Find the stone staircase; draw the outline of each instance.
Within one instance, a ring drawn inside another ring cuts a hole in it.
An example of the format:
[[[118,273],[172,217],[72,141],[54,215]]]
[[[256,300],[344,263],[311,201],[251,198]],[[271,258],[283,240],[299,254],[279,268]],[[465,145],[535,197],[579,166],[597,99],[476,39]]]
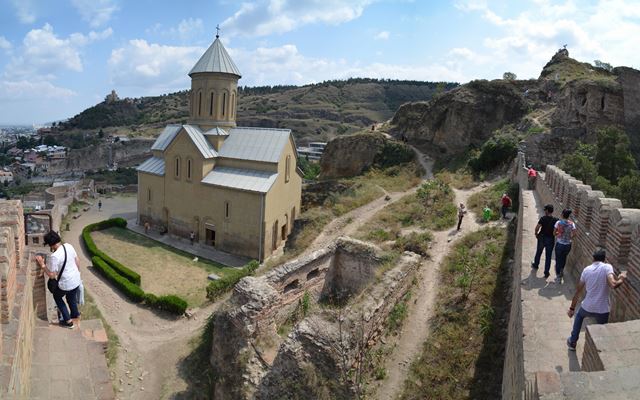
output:
[[[106,361],[105,354],[107,342],[107,335],[101,321],[97,320],[74,321],[75,326],[72,330],[42,321],[37,321],[34,336],[34,341],[30,385],[30,399],[39,400],[59,398],[72,399],[91,399],[110,400],[115,398],[114,391]]]

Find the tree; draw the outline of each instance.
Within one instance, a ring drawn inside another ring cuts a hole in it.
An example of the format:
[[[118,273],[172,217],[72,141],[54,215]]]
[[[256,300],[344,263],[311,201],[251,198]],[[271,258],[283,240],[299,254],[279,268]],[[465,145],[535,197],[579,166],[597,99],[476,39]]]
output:
[[[619,192],[620,198],[625,208],[640,208],[640,172],[635,171],[630,174],[621,178],[619,181]]]
[[[599,175],[605,178],[615,185],[621,177],[629,174],[636,166],[635,160],[629,149],[629,139],[625,132],[614,127],[602,128],[597,132],[596,163]]]
[[[577,179],[581,180],[586,184],[592,185],[595,181],[598,175],[598,172],[596,166],[593,161],[583,154],[581,154],[577,151],[564,157],[559,167]]]
[[[517,79],[517,75],[515,73],[509,72],[505,72],[503,75],[503,79],[506,80],[512,81]]]
[[[612,65],[608,63],[598,60],[594,60],[594,63],[595,67],[603,69],[609,71],[610,73],[613,69]]]
[[[47,135],[43,140],[43,144],[49,146],[53,146],[58,144],[54,136],[51,135]]]

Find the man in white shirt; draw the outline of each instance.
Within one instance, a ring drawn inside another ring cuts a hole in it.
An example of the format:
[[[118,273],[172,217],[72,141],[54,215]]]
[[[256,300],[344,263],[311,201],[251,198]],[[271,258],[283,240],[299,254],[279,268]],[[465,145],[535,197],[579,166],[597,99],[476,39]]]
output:
[[[567,313],[570,318],[575,315],[573,329],[570,336],[567,340],[567,345],[569,349],[575,351],[576,346],[584,318],[593,316],[598,324],[606,324],[609,318],[610,306],[609,298],[610,288],[614,289],[622,285],[626,278],[626,272],[622,272],[616,277],[612,266],[604,262],[606,257],[606,253],[604,249],[598,249],[593,254],[593,263],[583,270],[569,309]],[[575,307],[584,288],[586,293],[579,310],[575,314]]]
[[[68,244],[62,244],[60,237],[56,232],[51,231],[44,235],[44,243],[49,246],[52,253],[46,265],[43,257],[39,255],[35,257],[38,264],[51,279],[58,279],[58,287],[61,289],[60,294],[53,296],[59,311],[62,315],[61,325],[69,328],[73,328],[72,318],[78,318],[80,314],[78,310],[77,299],[77,292],[81,283],[80,273],[78,268],[79,260],[76,252],[72,245]],[[69,310],[63,299],[64,297],[69,306]],[[61,276],[59,273],[65,265]]]

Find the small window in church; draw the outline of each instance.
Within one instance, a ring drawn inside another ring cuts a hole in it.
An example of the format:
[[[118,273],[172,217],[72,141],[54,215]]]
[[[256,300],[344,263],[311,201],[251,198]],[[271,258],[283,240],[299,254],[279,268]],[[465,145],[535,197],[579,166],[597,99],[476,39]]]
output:
[[[290,170],[291,156],[289,155],[288,154],[286,158],[285,169],[285,183],[290,181]]]
[[[227,218],[228,219],[230,215],[230,205],[228,201],[226,201],[225,204],[225,218]]]
[[[192,163],[191,159],[188,159],[187,162],[187,179],[191,180]]]
[[[210,104],[209,115],[211,116],[213,115],[214,99],[214,94],[215,93],[211,92],[210,97]]]
[[[198,115],[201,116],[202,114],[202,92],[199,92],[198,110]]]
[[[232,119],[235,115],[235,93],[232,93],[231,98],[231,102],[230,106],[231,110],[230,113],[230,117],[232,117]]]
[[[152,196],[151,195],[151,190],[149,187],[148,191],[147,195],[148,194],[147,198],[148,196],[148,201],[151,201]]]
[[[175,177],[178,178],[180,177],[180,161],[179,157],[176,157],[175,160]]]
[[[223,93],[222,102],[222,116],[226,115],[225,114],[226,104],[226,93]]]

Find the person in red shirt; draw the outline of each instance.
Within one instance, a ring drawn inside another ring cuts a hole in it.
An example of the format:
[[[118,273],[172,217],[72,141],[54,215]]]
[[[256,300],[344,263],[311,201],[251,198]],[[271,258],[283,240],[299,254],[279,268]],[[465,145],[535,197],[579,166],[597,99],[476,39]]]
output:
[[[512,204],[512,201],[510,197],[505,193],[502,196],[501,200],[502,206],[501,210],[503,218],[506,219],[507,217],[507,213],[510,208]]]
[[[537,176],[537,171],[531,166],[533,165],[529,165],[528,170],[528,185],[529,185],[528,189],[531,190],[535,189],[535,185]]]

